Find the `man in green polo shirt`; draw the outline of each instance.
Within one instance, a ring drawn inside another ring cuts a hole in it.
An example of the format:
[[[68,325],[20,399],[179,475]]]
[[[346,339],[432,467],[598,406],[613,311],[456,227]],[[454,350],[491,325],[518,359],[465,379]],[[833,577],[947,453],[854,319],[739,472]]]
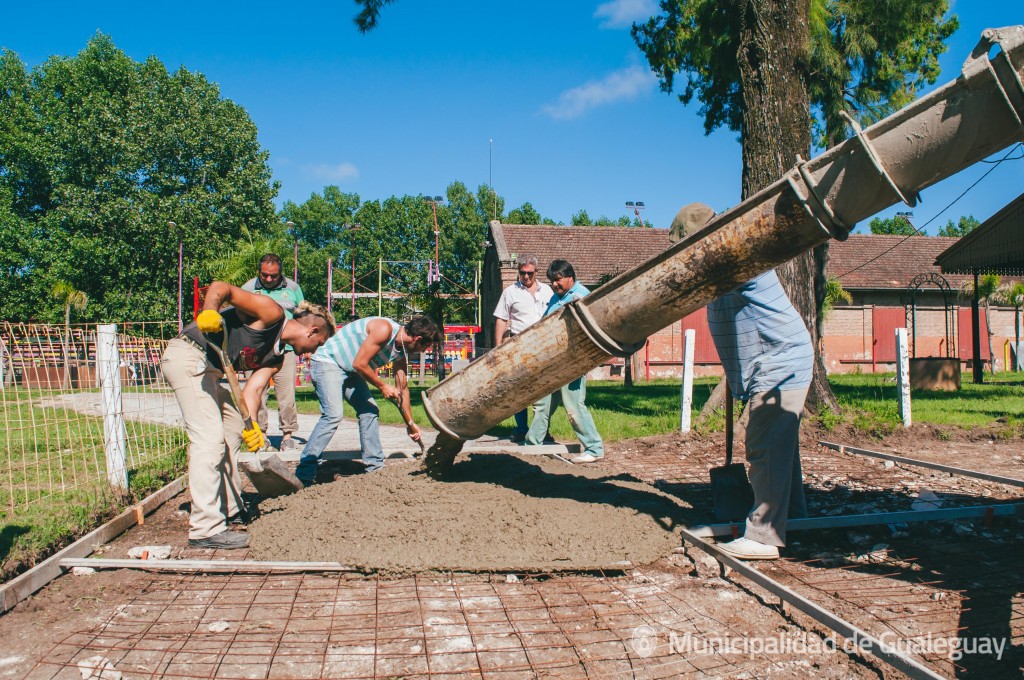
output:
[[[291,319],[295,309],[304,299],[303,293],[297,282],[282,275],[282,261],[278,255],[269,253],[262,257],[258,266],[258,276],[250,280],[242,286],[243,290],[269,296],[281,306],[287,318]],[[273,379],[275,392],[278,403],[280,428],[283,434],[280,450],[284,451],[297,448],[292,436],[298,430],[298,420],[295,402],[295,385],[297,369],[297,357],[291,345],[285,347],[284,361],[280,369]],[[264,390],[261,405],[257,415],[257,420],[262,432],[267,433],[269,421],[267,406],[268,390]]]

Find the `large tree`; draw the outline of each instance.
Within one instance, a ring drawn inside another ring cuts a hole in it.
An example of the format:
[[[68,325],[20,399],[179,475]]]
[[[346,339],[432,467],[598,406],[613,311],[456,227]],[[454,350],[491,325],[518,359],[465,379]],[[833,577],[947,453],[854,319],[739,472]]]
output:
[[[904,215],[898,215],[892,218],[872,218],[869,224],[869,229],[871,234],[880,235],[899,235],[908,236],[923,235],[911,223]]]
[[[742,146],[742,194],[744,199],[779,178],[794,165],[797,156],[809,157],[815,120],[818,145],[832,145],[847,137],[847,126],[839,112],[845,109],[862,122],[871,123],[913,98],[918,88],[938,76],[937,58],[945,49],[943,42],[956,27],[955,19],[942,21],[947,8],[946,0],[910,0],[901,4],[889,0],[839,1],[815,0],[747,0],[726,4],[711,0],[661,0],[661,14],[633,27],[633,36],[660,81],[663,92],[674,92],[678,74],[685,78],[678,97],[685,106],[697,97],[707,133],[723,126],[739,133]],[[821,311],[825,296],[826,248],[817,248],[778,268],[781,280],[816,341],[821,339]],[[824,364],[818,353],[809,406],[837,406],[825,377]]]
[[[2,308],[5,318],[56,321],[65,310],[48,292],[60,280],[89,296],[88,317],[113,321],[168,318],[176,308],[178,242],[183,241],[189,274],[198,273],[240,234],[243,226],[258,230],[275,219],[272,200],[276,192],[267,163],[268,155],[258,144],[255,125],[241,107],[221,97],[218,87],[201,75],[182,68],[171,74],[154,56],[139,64],[128,57],[106,35],[98,34],[74,57],[52,57],[30,71],[12,51],[0,54],[0,229],[17,229],[26,237],[0,241],[0,261],[9,277],[6,287],[19,290]]]

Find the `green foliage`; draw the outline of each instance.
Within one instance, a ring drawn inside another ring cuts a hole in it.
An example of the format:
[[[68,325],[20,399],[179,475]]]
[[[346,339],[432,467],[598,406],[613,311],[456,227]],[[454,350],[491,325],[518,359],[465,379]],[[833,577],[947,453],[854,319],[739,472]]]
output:
[[[255,126],[242,108],[220,96],[219,88],[200,75],[182,68],[172,74],[153,56],[140,64],[128,58],[108,36],[97,34],[75,58],[53,57],[30,72],[12,51],[0,55],[0,211],[0,265],[8,276],[8,291],[16,291],[4,305],[5,318],[55,322],[65,310],[49,293],[60,280],[89,296],[88,318],[109,320],[165,318],[176,307],[178,243],[182,239],[187,254],[186,277],[203,272],[204,264],[233,242],[244,226],[256,230],[274,220],[272,200],[276,192],[267,163],[268,155],[258,144]]]
[[[542,217],[529,202],[525,202],[522,206],[510,210],[506,218],[508,224],[513,224],[536,225],[544,223]]]
[[[921,87],[934,82],[939,73],[938,58],[946,49],[944,42],[959,27],[956,17],[942,20],[948,8],[947,0],[910,0],[898,4],[885,0],[811,0],[809,17],[811,40],[808,70],[812,107],[816,112],[817,144],[830,147],[847,137],[847,125],[839,112],[846,110],[865,126],[909,103]],[[739,52],[742,3],[721,3],[714,0],[681,0],[661,3],[661,14],[632,27],[632,36],[660,80],[661,89],[668,94],[676,90],[678,74],[683,76],[678,100],[687,106],[696,96],[707,134],[722,126],[740,133],[744,100],[737,57]]]
[[[638,227],[642,225],[639,219],[626,216],[622,216],[614,220],[604,215],[595,219],[590,217],[589,213],[584,209],[572,215],[570,223],[573,226],[608,226],[631,227]],[[644,226],[650,226],[645,223]]]
[[[972,215],[962,217],[955,223],[951,219],[942,227],[938,231],[938,236],[955,237],[963,237],[978,227],[981,223]]]
[[[869,223],[870,233],[878,235],[898,235],[909,236],[922,235],[911,223],[906,217],[898,215],[892,218],[873,218]]]
[[[844,289],[839,279],[835,277],[828,277],[826,281],[821,314],[822,319],[826,318],[832,310],[837,302],[843,301],[849,304],[853,302],[852,295]]]

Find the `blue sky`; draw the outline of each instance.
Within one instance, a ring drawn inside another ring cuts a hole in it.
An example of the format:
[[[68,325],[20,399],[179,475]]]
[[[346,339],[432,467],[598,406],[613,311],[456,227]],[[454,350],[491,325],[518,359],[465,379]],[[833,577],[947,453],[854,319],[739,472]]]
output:
[[[75,55],[97,31],[111,35],[116,45],[138,61],[154,54],[172,70],[182,65],[220,84],[222,94],[245,107],[256,123],[276,178],[282,184],[278,199],[300,202],[332,183],[367,200],[405,194],[443,194],[448,183],[460,179],[472,189],[490,182],[506,200],[506,210],[529,200],[541,214],[566,223],[578,209],[615,218],[628,213],[625,201],[644,201],[643,219],[666,228],[680,205],[701,199],[720,211],[740,202],[740,148],[734,134],[720,130],[706,137],[696,106],[683,107],[673,95],[662,94],[629,34],[629,23],[656,12],[655,0],[594,0],[490,2],[402,0],[384,11],[379,29],[361,36],[351,22],[357,7],[347,0],[328,3],[198,2],[182,0],[172,5],[130,2],[58,2],[12,3],[5,8],[0,43],[33,67],[52,55]],[[943,59],[939,85],[954,78],[984,28],[1024,23],[1020,0],[953,1],[962,24]],[[932,234],[948,219],[971,213],[982,221],[1024,191],[1024,160],[1004,163],[927,228]],[[912,220],[921,227],[993,166],[980,163],[925,191]],[[887,217],[906,207],[896,206],[879,214]]]

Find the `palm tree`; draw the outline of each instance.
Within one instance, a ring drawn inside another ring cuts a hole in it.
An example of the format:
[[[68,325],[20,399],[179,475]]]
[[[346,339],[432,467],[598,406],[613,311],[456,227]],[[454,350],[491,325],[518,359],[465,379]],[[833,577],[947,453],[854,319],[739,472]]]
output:
[[[61,386],[62,391],[68,389],[70,385],[70,359],[69,344],[71,332],[70,327],[70,320],[72,307],[79,313],[85,308],[88,302],[87,294],[76,289],[72,284],[65,281],[58,281],[51,289],[51,295],[54,300],[64,307],[64,319],[65,331],[63,341],[64,368]]]

